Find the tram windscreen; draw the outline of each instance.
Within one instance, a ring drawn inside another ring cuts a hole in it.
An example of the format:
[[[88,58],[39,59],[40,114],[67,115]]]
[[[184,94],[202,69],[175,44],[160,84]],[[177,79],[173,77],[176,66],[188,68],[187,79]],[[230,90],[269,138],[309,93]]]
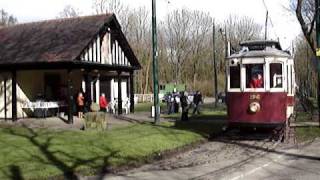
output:
[[[246,66],[245,64],[246,72],[246,88],[264,88],[264,79],[263,64],[247,64]]]
[[[282,64],[280,63],[270,63],[270,88],[281,88],[283,87],[282,72]]]
[[[240,65],[236,66],[230,66],[230,88],[240,88]]]

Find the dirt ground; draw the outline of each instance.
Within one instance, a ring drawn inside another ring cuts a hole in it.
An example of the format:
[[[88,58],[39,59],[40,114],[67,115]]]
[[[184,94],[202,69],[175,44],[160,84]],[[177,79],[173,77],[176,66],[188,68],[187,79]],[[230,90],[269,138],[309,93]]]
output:
[[[236,169],[253,160],[266,154],[267,154],[270,149],[274,149],[278,143],[276,142],[271,142],[267,140],[229,140],[218,138],[204,144],[199,145],[195,148],[170,158],[158,161],[151,164],[144,165],[141,167],[133,169],[128,171],[115,174],[108,174],[103,177],[103,179],[119,180],[126,179],[204,179],[225,179],[227,170]],[[102,177],[89,177],[88,179],[99,179]]]
[[[102,179],[114,180],[137,179],[164,179],[168,180],[179,179],[230,179],[234,180],[243,179],[314,179],[319,179],[320,175],[320,153],[318,150],[320,147],[320,138],[309,144],[301,146],[294,146],[286,144],[280,144],[277,142],[272,142],[261,140],[237,140],[227,141],[219,139],[200,145],[196,148],[171,158],[152,163],[132,170],[115,174],[107,174]],[[97,177],[90,177],[89,179],[97,179]]]

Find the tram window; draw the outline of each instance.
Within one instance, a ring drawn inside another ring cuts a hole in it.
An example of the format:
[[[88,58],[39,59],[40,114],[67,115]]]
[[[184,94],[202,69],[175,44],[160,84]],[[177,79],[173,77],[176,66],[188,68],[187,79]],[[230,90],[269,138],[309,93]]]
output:
[[[240,65],[236,66],[230,66],[230,88],[240,88]]]
[[[271,63],[270,66],[270,87],[273,88],[281,88],[283,87],[283,83],[282,80],[283,82],[282,64],[280,63]]]
[[[249,64],[245,66],[246,70],[246,88],[264,88],[264,77],[263,68],[263,64]]]

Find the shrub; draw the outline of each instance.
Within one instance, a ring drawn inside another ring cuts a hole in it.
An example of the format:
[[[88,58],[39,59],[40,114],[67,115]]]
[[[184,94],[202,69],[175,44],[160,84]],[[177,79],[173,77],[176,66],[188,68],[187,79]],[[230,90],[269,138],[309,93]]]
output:
[[[87,112],[84,117],[85,125],[85,129],[89,129],[106,130],[107,128],[107,121],[106,114],[103,112]]]
[[[92,103],[90,107],[91,111],[96,112],[97,112],[101,109],[100,108],[99,104],[96,103]]]

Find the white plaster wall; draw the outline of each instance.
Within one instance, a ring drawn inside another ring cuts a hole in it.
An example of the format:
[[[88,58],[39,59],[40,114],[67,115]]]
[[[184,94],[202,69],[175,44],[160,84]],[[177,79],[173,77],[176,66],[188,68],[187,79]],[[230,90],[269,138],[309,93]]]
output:
[[[112,79],[111,84],[111,98],[113,99],[118,97],[118,80],[116,79]],[[121,85],[121,99],[124,100],[127,98],[128,98],[127,89],[127,82],[122,80]]]
[[[5,103],[4,96],[4,82],[5,76],[7,79],[7,87],[6,94],[7,112],[7,118],[11,118],[12,116],[12,108],[11,97],[12,87],[11,74],[9,73],[2,73],[0,77],[0,118],[5,118],[5,106],[4,101]]]

